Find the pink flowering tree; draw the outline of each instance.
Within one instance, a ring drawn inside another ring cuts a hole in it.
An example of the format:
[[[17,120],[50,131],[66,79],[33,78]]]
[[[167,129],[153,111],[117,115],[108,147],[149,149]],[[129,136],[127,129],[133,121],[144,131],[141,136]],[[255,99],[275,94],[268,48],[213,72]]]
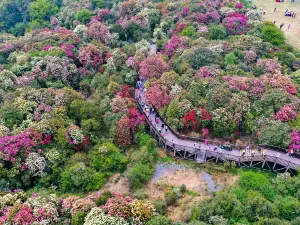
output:
[[[138,110],[135,108],[130,108],[129,110],[128,108],[127,114],[129,121],[129,126],[132,132],[135,132],[136,128],[139,124],[143,124],[145,121],[144,115],[140,114],[139,110]]]
[[[167,63],[160,57],[156,55],[148,58],[147,58],[140,63],[140,69],[139,71],[140,77],[147,79],[152,78],[150,77],[160,78],[161,75],[169,70],[169,67]]]
[[[300,150],[300,130],[294,130],[291,135],[291,137],[292,139],[290,144],[289,147],[290,148],[297,152],[299,152]]]
[[[245,92],[249,91],[250,87],[250,79],[246,77],[228,76],[224,76],[222,79],[228,83],[230,91],[231,90],[234,90],[247,91]]]
[[[97,46],[90,44],[88,46],[80,48],[79,53],[79,59],[80,63],[85,67],[83,68],[90,68],[99,69],[103,63],[103,59],[102,52]]]
[[[160,109],[166,105],[170,103],[171,98],[168,94],[166,90],[162,87],[158,85],[154,85],[147,90],[146,95],[146,100],[147,104],[152,105],[158,109]]]
[[[179,36],[173,36],[170,40],[168,44],[166,45],[164,53],[170,57],[172,57],[178,49],[183,49],[187,48],[188,44],[188,40],[183,37]]]
[[[260,98],[264,93],[266,89],[266,85],[264,81],[262,79],[254,78],[251,80],[251,87],[249,93],[251,94],[249,95],[255,98]]]
[[[279,74],[275,75],[274,75],[270,77],[269,78],[269,82],[272,87],[277,88],[281,88],[285,90],[286,90],[286,92],[293,95],[297,95],[298,93],[297,87],[291,82],[290,78],[287,77]]]
[[[217,70],[209,66],[205,66],[203,67],[202,67],[198,70],[197,74],[199,78],[215,78],[217,75]]]
[[[284,106],[277,112],[275,117],[277,118],[275,119],[285,122],[293,120],[295,120],[297,115],[296,107],[292,105],[286,105]]]
[[[258,66],[262,68],[266,74],[281,74],[281,67],[279,63],[277,58],[273,58],[275,59],[259,59],[257,63],[257,67]]]
[[[242,14],[234,13],[235,14],[230,14],[223,20],[223,24],[227,29],[229,34],[234,35],[239,35],[243,34],[247,31],[248,25],[248,19],[246,15]]]
[[[2,136],[0,139],[0,151],[2,154],[3,160],[8,161],[15,162],[17,157],[22,157],[22,158],[27,155],[32,151],[33,151],[35,147],[46,144],[50,143],[51,139],[51,136],[46,134],[38,133],[37,131],[30,129],[28,129],[19,134],[12,136]]]
[[[256,52],[255,52],[251,50],[247,51],[244,52],[245,56],[244,54],[244,59],[245,63],[250,64],[255,62],[257,57],[257,56]]]
[[[98,23],[93,23],[88,29],[85,34],[89,39],[93,39],[103,43],[108,43],[111,36],[108,27],[104,24],[100,22],[96,22]]]

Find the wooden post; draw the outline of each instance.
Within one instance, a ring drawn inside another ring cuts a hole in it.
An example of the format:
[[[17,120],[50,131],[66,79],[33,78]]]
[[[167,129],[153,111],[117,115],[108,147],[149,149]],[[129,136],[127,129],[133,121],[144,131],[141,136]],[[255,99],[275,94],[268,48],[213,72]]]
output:
[[[262,169],[263,168],[266,162],[265,158],[262,165]]]
[[[186,151],[184,149],[184,159],[186,159]]]
[[[276,157],[272,170],[276,169],[275,168],[277,163],[276,164],[277,159]]]

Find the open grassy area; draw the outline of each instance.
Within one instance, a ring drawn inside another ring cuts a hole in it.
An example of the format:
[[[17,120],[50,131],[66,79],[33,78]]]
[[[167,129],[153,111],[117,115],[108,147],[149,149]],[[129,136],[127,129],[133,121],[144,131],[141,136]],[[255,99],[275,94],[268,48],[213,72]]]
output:
[[[290,0],[288,0],[284,2],[278,3],[274,0],[253,0],[253,5],[257,6],[259,10],[261,6],[262,8],[262,13],[264,9],[265,11],[266,9],[266,15],[262,15],[264,20],[272,21],[272,22],[276,21],[276,25],[279,27],[281,23],[285,23],[282,29],[283,30],[285,34],[287,39],[287,43],[291,44],[295,49],[300,50],[300,0],[295,0],[294,4],[293,2],[292,4]],[[285,13],[286,9],[297,13],[296,18],[288,17],[284,16],[284,11]],[[274,11],[275,6],[277,8],[275,12]],[[290,23],[290,29],[287,28]]]

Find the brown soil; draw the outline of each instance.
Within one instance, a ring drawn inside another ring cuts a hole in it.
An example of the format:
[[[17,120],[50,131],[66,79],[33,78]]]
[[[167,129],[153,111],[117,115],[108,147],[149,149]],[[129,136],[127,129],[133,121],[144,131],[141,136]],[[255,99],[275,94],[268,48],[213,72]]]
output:
[[[130,194],[129,183],[128,179],[124,177],[122,177],[119,173],[114,175],[109,179],[109,180],[104,186],[102,189],[104,190],[108,190],[112,192],[117,192],[123,194]]]
[[[146,193],[150,201],[153,201],[159,199],[164,199],[166,190],[171,186],[175,187],[179,187],[183,184],[186,185],[187,189],[194,192],[198,193],[198,196],[193,196],[186,194],[180,199],[178,201],[176,206],[172,206],[168,207],[167,212],[167,216],[171,219],[175,221],[185,221],[190,215],[192,209],[205,199],[211,197],[211,194],[207,192],[206,188],[206,184],[201,178],[201,173],[191,169],[186,169],[184,170],[177,170],[172,173],[160,178],[156,181],[151,181],[147,184]],[[213,175],[213,177],[217,184],[225,187],[234,184],[237,180],[239,176],[235,176],[225,173],[217,173]]]

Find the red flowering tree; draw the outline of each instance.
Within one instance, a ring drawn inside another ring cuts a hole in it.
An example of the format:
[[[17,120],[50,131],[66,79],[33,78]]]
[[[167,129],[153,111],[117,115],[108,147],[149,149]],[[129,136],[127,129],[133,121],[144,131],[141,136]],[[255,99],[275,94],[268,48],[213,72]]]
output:
[[[144,123],[145,119],[143,115],[141,114],[140,113],[136,108],[130,108],[129,110],[128,108],[127,114],[129,121],[129,126],[132,132],[135,132],[137,125],[142,124]]]
[[[229,34],[234,35],[239,35],[243,34],[247,31],[248,25],[248,18],[246,15],[242,14],[234,13],[235,14],[230,14],[223,20],[223,24],[227,29]]]
[[[126,147],[130,145],[132,140],[132,137],[130,129],[130,120],[127,116],[123,116],[119,121],[117,125],[116,137],[118,145],[124,147]]]
[[[154,85],[149,88],[146,93],[146,102],[148,105],[152,105],[158,109],[160,109],[166,105],[170,103],[171,98],[168,94],[164,87],[162,87],[158,85]]]
[[[197,130],[200,126],[201,122],[199,116],[197,114],[196,110],[192,110],[188,112],[184,115],[183,121],[184,119],[184,126],[187,127],[192,128],[192,130]]]
[[[148,58],[144,60],[140,63],[140,69],[139,71],[140,77],[147,79],[151,78],[152,77],[160,78],[161,75],[169,70],[169,67],[167,63],[160,57],[156,55],[153,56]]]

